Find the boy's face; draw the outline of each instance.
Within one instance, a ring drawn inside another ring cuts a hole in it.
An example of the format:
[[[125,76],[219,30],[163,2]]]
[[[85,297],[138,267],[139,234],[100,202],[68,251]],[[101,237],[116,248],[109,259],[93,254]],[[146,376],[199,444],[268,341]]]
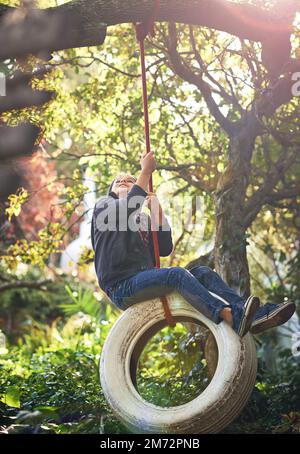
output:
[[[128,174],[120,174],[116,178],[112,187],[112,191],[119,197],[126,197],[128,193],[132,187],[136,182],[136,178]]]

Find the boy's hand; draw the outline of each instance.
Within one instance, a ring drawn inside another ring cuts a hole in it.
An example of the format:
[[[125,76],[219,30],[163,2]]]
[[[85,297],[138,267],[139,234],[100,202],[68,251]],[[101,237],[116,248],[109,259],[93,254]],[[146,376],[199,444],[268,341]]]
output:
[[[143,171],[150,175],[151,175],[156,168],[156,162],[153,151],[149,152],[151,153],[144,152],[141,158],[141,162],[140,160],[142,171]]]
[[[151,216],[151,224],[155,226],[156,225],[160,226],[162,225],[165,218],[164,217],[163,211],[158,198],[156,194],[152,192],[149,191],[147,196],[146,197],[145,202],[145,206],[150,210]]]
[[[152,192],[149,191],[144,203],[147,208],[149,208],[149,210],[151,210],[151,206],[154,207],[158,207],[160,206],[159,201],[156,194]]]

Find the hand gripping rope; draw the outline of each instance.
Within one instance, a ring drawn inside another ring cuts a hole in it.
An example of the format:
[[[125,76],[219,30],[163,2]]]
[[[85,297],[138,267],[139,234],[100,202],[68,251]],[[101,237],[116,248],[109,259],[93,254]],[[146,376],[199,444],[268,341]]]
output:
[[[160,7],[160,0],[155,0],[155,4],[151,16],[145,21],[135,25],[137,42],[138,40],[140,47],[140,56],[142,81],[144,116],[144,123],[146,147],[146,151],[148,154],[151,150],[148,106],[147,85],[146,76],[145,53],[144,41],[149,34],[153,37],[154,35],[154,25],[155,19]],[[163,305],[165,317],[168,324],[173,327],[177,324],[172,315],[168,303],[167,297],[162,295],[161,300]],[[160,269],[160,259],[157,232],[156,230],[151,228],[154,248],[155,256],[155,267]],[[151,175],[149,183],[149,188],[150,192],[153,192],[153,180]]]

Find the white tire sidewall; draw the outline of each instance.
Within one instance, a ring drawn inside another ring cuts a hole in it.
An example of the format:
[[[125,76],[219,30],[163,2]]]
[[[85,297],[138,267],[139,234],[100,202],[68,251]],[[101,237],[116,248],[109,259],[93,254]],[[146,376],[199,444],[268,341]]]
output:
[[[134,386],[130,374],[130,363],[132,352],[142,335],[158,322],[164,320],[164,314],[161,300],[157,298],[133,305],[124,312],[113,326],[105,342],[100,359],[100,378],[103,391],[106,398],[115,415],[134,433],[211,433],[218,432],[236,417],[247,402],[255,383],[257,366],[256,351],[252,337],[249,333],[242,339],[225,323],[215,324],[185,301],[176,291],[167,296],[173,317],[187,317],[195,319],[207,326],[213,335],[218,347],[218,362],[216,371],[209,384],[201,394],[190,402],[176,407],[165,408],[149,403],[140,396]]]

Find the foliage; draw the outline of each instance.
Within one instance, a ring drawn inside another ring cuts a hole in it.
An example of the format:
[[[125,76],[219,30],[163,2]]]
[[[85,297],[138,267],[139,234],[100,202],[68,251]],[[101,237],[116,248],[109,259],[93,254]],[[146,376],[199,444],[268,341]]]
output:
[[[67,315],[73,315],[80,312],[83,312],[94,318],[99,318],[101,311],[101,307],[99,303],[93,295],[93,291],[89,289],[83,290],[82,287],[79,287],[78,292],[72,292],[71,288],[67,284],[66,288],[67,292],[70,297],[72,301],[65,304],[61,304],[61,308],[65,313]]]
[[[203,346],[205,329],[203,326],[198,331],[195,325],[188,324],[187,327],[180,323],[177,323],[174,329],[167,327],[157,333],[147,344],[140,358],[137,374],[137,384],[139,392],[143,398],[157,405],[169,407],[180,405],[188,402],[204,391],[211,379],[207,366],[207,360]],[[191,334],[190,329],[196,330]]]
[[[27,240],[38,238],[36,234],[50,222],[56,222],[61,219],[62,214],[60,208],[59,195],[63,188],[63,184],[57,178],[57,172],[55,168],[55,163],[49,160],[45,152],[37,151],[33,156],[19,159],[19,164],[22,174],[22,178],[26,189],[20,187],[19,194],[9,196],[9,206],[6,210],[10,222],[13,215],[18,217],[18,227]],[[19,238],[14,228],[14,224],[11,224],[11,229],[7,230],[8,237]]]
[[[105,422],[105,430],[119,432],[119,425],[112,416],[103,396],[99,383],[98,364],[101,347],[114,318],[109,321],[101,320],[97,323],[88,317],[74,316],[59,327],[59,321],[50,327],[37,329],[32,334],[24,337],[17,347],[10,346],[8,354],[0,357],[1,376],[0,381],[0,395],[2,395],[0,406],[1,421],[0,425],[5,426],[12,425],[9,432],[16,430],[25,431],[30,427],[33,433],[48,431],[58,433],[94,432],[98,433]],[[21,411],[17,410],[21,401]]]
[[[0,356],[1,377],[0,382],[0,424],[4,432],[13,433],[128,433],[127,429],[115,418],[107,404],[100,386],[98,367],[102,346],[117,314],[110,311],[99,320],[80,313],[72,316],[66,321],[58,320],[50,326],[40,326],[20,340],[17,346],[9,346],[9,353]],[[139,392],[148,400],[163,405],[176,405],[190,400],[202,390],[198,383],[208,375],[203,374],[203,367],[197,370],[197,366],[206,364],[199,355],[199,342],[182,326],[178,326],[176,332],[166,328],[151,340],[150,348],[146,348],[142,355],[138,379]],[[283,351],[280,355],[280,370],[276,375],[269,373],[261,359],[257,385],[248,404],[242,413],[224,432],[228,433],[295,433],[299,432],[300,386],[300,374],[299,361],[292,357],[290,351]]]
[[[83,287],[78,285],[78,278],[56,273],[51,268],[47,268],[44,272],[37,267],[27,267],[23,265],[18,267],[18,274],[14,275],[14,280],[33,283],[46,282],[46,278],[50,281],[46,284],[42,285],[39,288],[21,287],[12,288],[3,292],[1,296],[0,315],[0,327],[14,344],[18,341],[19,337],[27,333],[33,333],[37,327],[45,326],[50,323],[59,318],[64,319],[66,314],[69,316],[81,311],[87,315],[99,317],[109,314],[109,310],[103,300],[96,299],[89,283]],[[0,269],[0,281],[3,277],[4,271]],[[12,279],[11,274],[6,274],[6,279]],[[80,296],[75,297],[77,289]]]
[[[3,259],[4,265],[13,268],[18,257],[27,263],[43,265],[51,253],[59,253],[70,230],[82,213],[82,199],[85,191],[81,184],[80,167],[88,166],[98,185],[98,194],[103,193],[117,171],[123,170],[135,173],[139,168],[139,154],[144,149],[138,53],[132,26],[122,25],[114,27],[101,48],[72,49],[55,54],[49,65],[53,70],[44,81],[35,82],[56,91],[58,96],[44,109],[23,109],[21,114],[10,113],[6,121],[10,123],[19,122],[23,119],[30,119],[42,125],[44,130],[43,146],[47,153],[51,164],[55,162],[57,177],[54,184],[63,183],[65,188],[59,193],[61,210],[60,222],[51,219],[41,231],[35,227],[36,241],[23,240],[13,245]],[[166,24],[159,24],[157,28],[156,38],[147,43],[147,65],[149,69],[150,119],[153,125],[151,138],[161,172],[155,172],[155,185],[160,196],[165,199],[164,206],[172,218],[175,237],[179,239],[175,255],[170,260],[174,266],[194,259],[198,251],[212,246],[215,229],[214,204],[216,185],[226,170],[229,146],[228,137],[209,112],[201,94],[192,84],[187,84],[174,74],[166,53],[168,31]],[[217,82],[236,95],[243,107],[248,106],[257,90],[254,85],[265,84],[263,73],[261,81],[253,80],[249,87],[250,74],[247,60],[254,60],[254,66],[259,63],[257,55],[261,51],[255,43],[245,45],[243,52],[232,51],[231,45],[238,50],[237,39],[198,27],[193,29],[195,39],[205,66],[216,76]],[[268,169],[275,167],[281,148],[273,137],[266,132],[266,137],[257,140],[254,152],[248,192],[249,197],[262,186]],[[173,195],[182,193],[190,196],[201,195],[205,213],[202,217],[202,225],[189,232],[176,222],[180,219]],[[290,136],[289,131],[298,131],[298,100],[294,99],[273,120],[272,128],[277,126],[285,136]],[[180,51],[187,55],[187,64],[193,68],[198,65],[191,47],[190,29],[183,25],[179,27]],[[283,180],[293,183],[299,176],[299,167],[296,162],[285,174]],[[230,118],[239,118],[239,113],[225,102],[220,101]],[[271,221],[263,216],[259,230],[268,231]],[[277,208],[283,218],[288,218],[290,211]],[[222,72],[218,57],[222,48]],[[284,230],[284,223],[276,225],[279,231]],[[36,68],[39,63],[32,59],[31,66]],[[43,7],[49,3],[43,0]],[[232,68],[238,72],[234,76]]]
[[[63,240],[72,227],[80,218],[80,206],[87,188],[82,184],[80,170],[73,171],[73,187],[63,186],[58,191],[59,196],[64,197],[59,216],[54,220],[49,218],[45,226],[39,229],[39,223],[34,227],[35,235],[35,239],[30,240],[24,239],[19,239],[9,246],[1,258],[1,266],[6,267],[12,270],[16,269],[18,262],[35,265],[44,268],[51,254],[57,253],[62,251],[63,244]],[[27,217],[31,214],[26,211],[23,215],[23,219]],[[74,213],[79,214],[74,221]],[[14,205],[11,206],[10,211],[14,209]]]
[[[28,192],[23,188],[19,188],[18,192],[15,194],[10,195],[8,198],[9,202],[9,206],[6,210],[6,213],[8,216],[10,222],[13,215],[17,216],[20,214],[21,210],[21,206],[28,200],[29,196]]]
[[[104,340],[117,315],[117,311],[92,289],[96,282],[63,277],[49,266],[76,232],[76,227],[84,212],[82,201],[87,188],[82,184],[82,169],[88,168],[98,187],[97,195],[102,195],[116,173],[122,170],[135,173],[140,169],[139,156],[144,147],[142,109],[137,45],[132,27],[124,25],[112,28],[102,48],[82,48],[54,53],[48,66],[53,69],[43,81],[37,80],[32,85],[56,91],[57,97],[45,107],[6,113],[2,122],[12,125],[28,120],[43,127],[44,134],[41,149],[32,159],[26,159],[27,187],[12,196],[6,213],[8,222],[13,221],[17,242],[3,233],[0,258],[2,282],[24,279],[36,282],[42,278],[53,278],[47,289],[14,288],[1,293],[0,323],[9,340],[8,353],[0,356],[0,408],[2,429],[9,432],[94,433],[123,433],[127,430],[115,419],[106,403],[99,383],[98,362]],[[216,222],[215,214],[218,184],[228,169],[229,138],[209,111],[201,93],[195,86],[182,81],[174,72],[167,55],[168,29],[166,24],[158,24],[155,38],[147,42],[147,56],[151,137],[160,171],[154,174],[154,186],[171,221],[177,252],[161,264],[184,265],[213,246]],[[261,47],[257,44],[201,27],[190,27],[178,25],[179,51],[186,64],[198,77],[204,67],[215,81],[213,97],[229,120],[236,121],[242,116],[237,104],[246,109],[261,97],[261,90],[267,83],[265,71],[261,67]],[[299,204],[296,199],[280,200],[268,200],[249,230],[241,239],[242,246],[248,241],[253,288],[262,296],[262,301],[280,302],[287,297],[299,304]],[[140,393],[150,401],[162,405],[175,405],[190,400],[202,390],[210,379],[200,341],[178,326],[173,333],[167,327],[151,340],[142,356],[137,379]],[[226,431],[237,433],[299,433],[299,362],[287,351],[280,353],[277,374],[271,373],[261,358],[258,382],[248,405],[240,416]],[[277,177],[269,186],[277,195],[283,188],[292,189],[299,180],[299,161],[295,158],[287,169],[289,146],[283,146],[299,136],[299,99],[295,98],[262,124],[264,134],[256,138],[247,191],[248,200],[262,188],[271,172]],[[190,197],[201,195],[201,224],[192,229],[185,228],[179,221],[186,202],[178,199],[182,193]],[[34,56],[29,61],[0,66],[6,75],[18,67],[28,71],[37,69],[41,63]],[[292,43],[295,49],[299,43],[299,28],[295,27]],[[40,7],[56,6],[55,0],[39,0]],[[91,251],[86,250],[80,263],[88,263],[93,257]],[[222,100],[217,91],[227,89],[227,98]],[[266,338],[260,337],[259,342],[266,345]],[[194,50],[191,39],[193,33],[196,45]],[[15,0],[5,0],[9,4],[15,4]]]
[[[299,359],[292,356],[290,350],[284,350],[279,353],[280,364],[275,374],[271,373],[267,370],[263,361],[259,360],[259,368],[257,384],[247,405],[242,413],[224,432],[229,433],[299,433],[300,399],[300,363]]]

